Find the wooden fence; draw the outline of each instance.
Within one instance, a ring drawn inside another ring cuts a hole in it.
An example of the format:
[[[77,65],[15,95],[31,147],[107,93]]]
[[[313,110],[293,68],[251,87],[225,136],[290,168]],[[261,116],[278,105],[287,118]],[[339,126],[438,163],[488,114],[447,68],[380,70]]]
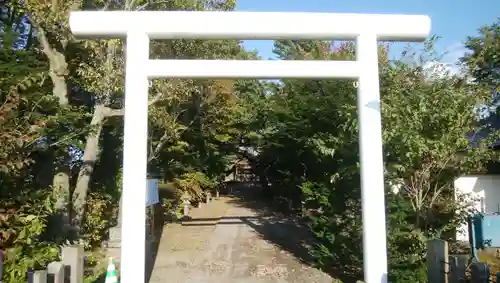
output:
[[[61,253],[62,261],[58,262],[52,262],[43,270],[27,270],[28,279],[27,283],[83,283],[84,277],[84,249],[80,246],[68,246],[62,248]],[[0,251],[0,283],[3,283],[3,253]]]
[[[489,265],[487,263],[477,262],[469,263],[469,256],[465,255],[448,255],[448,244],[445,240],[436,239],[428,242],[427,264],[428,274],[428,282],[433,283],[500,283],[500,271],[495,274],[491,274]]]

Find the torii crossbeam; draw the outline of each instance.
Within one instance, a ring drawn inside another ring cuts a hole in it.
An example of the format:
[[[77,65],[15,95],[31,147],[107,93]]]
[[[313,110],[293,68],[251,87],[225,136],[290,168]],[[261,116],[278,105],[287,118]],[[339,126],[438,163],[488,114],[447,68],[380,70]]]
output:
[[[145,281],[145,210],[148,122],[148,80],[154,78],[263,78],[267,79],[288,78],[348,78],[358,80],[357,99],[359,122],[363,233],[364,275],[366,283],[387,283],[386,215],[384,193],[384,171],[382,146],[377,40],[394,41],[423,41],[430,33],[431,22],[429,16],[415,15],[348,14],[325,13],[239,12],[163,11],[142,11],[138,12],[116,11],[102,12],[85,11],[70,13],[70,28],[75,35],[80,37],[125,38],[127,43],[126,58],[123,193],[123,210],[121,264],[121,283],[139,283]],[[149,39],[196,39],[310,39],[333,40],[356,40],[356,61],[261,61],[219,60],[149,60]]]

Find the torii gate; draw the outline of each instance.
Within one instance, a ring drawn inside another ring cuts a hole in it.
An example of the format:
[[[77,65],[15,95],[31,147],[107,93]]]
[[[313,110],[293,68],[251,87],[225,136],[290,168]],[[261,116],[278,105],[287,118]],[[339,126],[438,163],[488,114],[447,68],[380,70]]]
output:
[[[263,12],[142,11],[138,12],[118,11],[86,11],[70,13],[70,29],[76,36],[109,38],[126,37],[125,114],[124,130],[123,211],[121,261],[121,283],[139,283],[145,281],[145,212],[148,122],[148,80],[154,78],[259,78],[263,79],[292,78],[326,79],[343,78],[358,80],[357,102],[359,118],[360,152],[362,195],[364,274],[366,283],[387,283],[386,218],[384,192],[384,170],[382,148],[377,41],[423,41],[430,34],[431,22],[429,16],[407,15]],[[230,60],[149,60],[149,39],[201,39],[297,39],[356,40],[356,61],[252,61]]]

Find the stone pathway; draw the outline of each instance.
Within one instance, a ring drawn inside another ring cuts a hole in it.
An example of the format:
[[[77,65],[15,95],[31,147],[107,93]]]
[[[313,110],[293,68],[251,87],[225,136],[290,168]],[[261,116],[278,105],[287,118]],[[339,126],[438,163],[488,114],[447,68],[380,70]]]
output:
[[[282,224],[283,219],[276,216],[264,216],[260,210],[239,204],[236,198],[221,198],[192,211],[193,221],[169,225],[164,229],[160,242],[152,274],[149,283],[300,283],[332,283],[331,277],[303,263],[293,255],[293,251],[286,251],[284,247],[295,236],[300,234],[293,230],[293,226]]]

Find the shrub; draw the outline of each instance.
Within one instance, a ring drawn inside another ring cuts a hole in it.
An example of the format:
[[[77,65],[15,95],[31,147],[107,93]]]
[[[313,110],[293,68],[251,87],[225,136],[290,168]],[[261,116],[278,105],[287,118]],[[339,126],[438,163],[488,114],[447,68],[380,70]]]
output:
[[[45,191],[38,191],[19,195],[16,199],[8,201],[3,200],[0,211],[0,249],[5,250],[5,256],[4,269],[5,267],[4,281],[11,283],[22,283],[26,282],[26,273],[29,268],[43,268],[50,262],[58,259],[59,255],[59,249],[55,243],[47,240],[52,235],[47,235],[48,230],[49,219],[54,210],[54,200],[49,192]]]

